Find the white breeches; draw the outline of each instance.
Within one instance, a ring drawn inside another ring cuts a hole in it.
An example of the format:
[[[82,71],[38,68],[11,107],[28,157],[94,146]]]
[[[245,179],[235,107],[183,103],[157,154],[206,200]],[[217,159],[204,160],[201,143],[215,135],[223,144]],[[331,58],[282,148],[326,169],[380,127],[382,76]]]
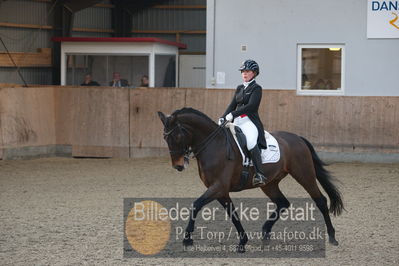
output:
[[[252,121],[250,120],[248,116],[244,116],[246,117],[236,117],[234,120],[234,124],[239,127],[240,127],[246,137],[247,146],[248,150],[252,150],[255,146],[257,143],[258,135],[258,131],[256,127]]]

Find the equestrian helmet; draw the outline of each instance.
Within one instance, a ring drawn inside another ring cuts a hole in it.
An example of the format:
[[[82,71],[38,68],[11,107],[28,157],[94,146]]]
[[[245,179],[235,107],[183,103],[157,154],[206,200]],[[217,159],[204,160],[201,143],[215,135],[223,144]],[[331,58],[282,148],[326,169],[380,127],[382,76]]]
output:
[[[245,61],[244,61],[239,69],[239,71],[250,70],[254,72],[255,72],[256,76],[259,75],[260,71],[259,70],[259,65],[253,60],[249,59]]]

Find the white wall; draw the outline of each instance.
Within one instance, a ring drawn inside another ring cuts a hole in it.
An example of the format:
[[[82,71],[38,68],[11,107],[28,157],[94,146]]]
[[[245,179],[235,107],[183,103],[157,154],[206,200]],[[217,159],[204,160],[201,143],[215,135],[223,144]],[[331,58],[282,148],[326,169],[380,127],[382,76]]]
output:
[[[367,1],[363,0],[250,0],[246,1],[238,0],[207,0],[207,54],[206,87],[235,88],[241,81],[238,69],[242,61],[249,58],[256,60],[259,64],[261,73],[257,80],[265,89],[296,89],[297,44],[344,44],[346,49],[345,68],[345,95],[399,96],[399,39],[367,39]],[[213,84],[217,72],[225,72],[225,84]],[[241,45],[247,45],[247,52],[241,52]]]

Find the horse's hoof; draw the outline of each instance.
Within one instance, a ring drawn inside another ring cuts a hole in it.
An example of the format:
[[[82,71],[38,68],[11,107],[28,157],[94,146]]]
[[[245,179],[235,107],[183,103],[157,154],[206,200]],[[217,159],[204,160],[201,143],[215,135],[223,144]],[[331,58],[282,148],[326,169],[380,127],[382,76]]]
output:
[[[193,239],[189,238],[188,239],[184,239],[183,241],[183,245],[185,246],[189,246],[193,245]]]
[[[262,240],[262,244],[265,245],[269,245],[271,241],[270,238],[263,238]]]
[[[270,233],[263,233],[262,242],[264,245],[268,245],[269,244],[271,239],[270,238]]]
[[[329,243],[335,246],[338,246],[339,245],[338,241],[334,238],[329,238]]]
[[[240,253],[245,253],[246,249],[245,251],[245,245],[243,245],[239,244],[237,248],[237,252]]]

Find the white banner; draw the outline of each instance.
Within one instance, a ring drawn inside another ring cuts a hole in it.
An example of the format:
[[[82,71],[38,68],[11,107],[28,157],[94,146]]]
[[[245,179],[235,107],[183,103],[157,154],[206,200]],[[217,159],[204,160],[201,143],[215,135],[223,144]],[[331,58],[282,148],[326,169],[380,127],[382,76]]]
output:
[[[399,38],[399,0],[388,1],[380,0],[368,0],[367,25],[367,38]]]

